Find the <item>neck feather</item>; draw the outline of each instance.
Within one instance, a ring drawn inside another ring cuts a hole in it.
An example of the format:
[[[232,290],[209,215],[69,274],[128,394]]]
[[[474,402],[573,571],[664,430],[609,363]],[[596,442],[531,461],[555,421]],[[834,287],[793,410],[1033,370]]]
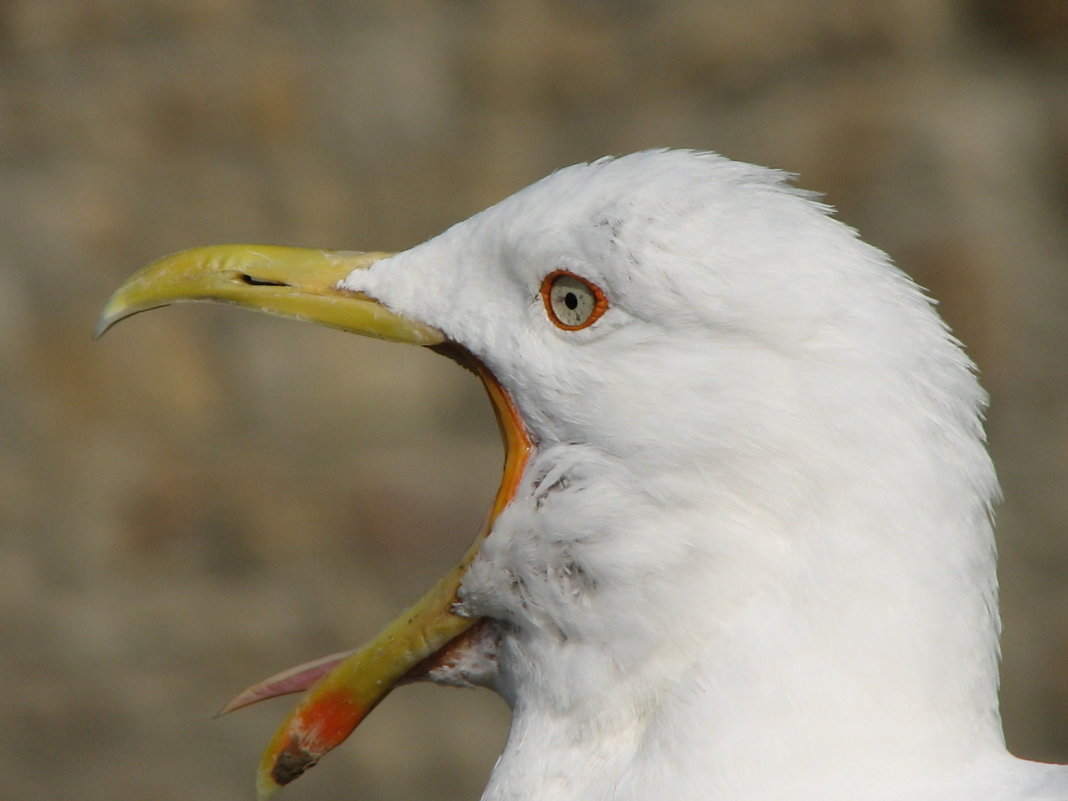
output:
[[[972,442],[973,469],[947,466],[936,442],[929,461],[896,464],[892,451],[874,476],[826,455],[819,474],[784,466],[763,454],[754,484],[754,464],[734,474],[747,476],[745,488],[726,475],[685,469],[627,483],[599,462],[586,471],[569,462],[558,485],[582,491],[582,508],[604,509],[629,497],[627,510],[598,523],[614,537],[589,531],[561,545],[558,521],[548,520],[559,578],[536,587],[517,560],[530,567],[530,552],[498,551],[525,592],[516,635],[506,640],[501,660],[505,695],[513,701],[515,717],[509,743],[484,797],[489,801],[532,798],[624,801],[661,795],[678,799],[856,799],[858,781],[896,793],[959,773],[962,765],[1004,751],[997,701],[998,633],[994,544],[988,508],[994,480],[984,449]],[[539,542],[537,527],[512,543]]]

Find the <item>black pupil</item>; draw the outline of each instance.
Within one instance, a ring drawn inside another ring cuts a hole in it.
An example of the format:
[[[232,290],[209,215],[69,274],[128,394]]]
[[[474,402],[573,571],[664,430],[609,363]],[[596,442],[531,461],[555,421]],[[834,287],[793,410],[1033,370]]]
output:
[[[564,305],[570,310],[575,310],[577,307],[579,302],[576,294],[572,292],[568,292],[564,297]]]

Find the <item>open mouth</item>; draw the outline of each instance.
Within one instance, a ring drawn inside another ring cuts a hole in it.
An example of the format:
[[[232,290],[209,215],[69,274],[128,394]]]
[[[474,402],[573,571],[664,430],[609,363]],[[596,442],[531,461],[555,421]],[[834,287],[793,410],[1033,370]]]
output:
[[[450,357],[479,376],[491,400],[506,450],[501,482],[483,528],[462,558],[418,601],[387,624],[375,638],[355,650],[325,657],[275,675],[241,692],[224,707],[221,714],[273,697],[298,692],[306,693],[272,736],[260,764],[256,786],[262,800],[300,775],[344,740],[396,684],[423,678],[435,667],[455,661],[470,644],[477,621],[454,612],[460,582],[500,513],[513,498],[531,450],[531,441],[508,393],[481,361],[432,326],[400,316],[366,295],[339,289],[337,284],[354,270],[366,269],[389,254],[310,250],[283,247],[234,245],[199,248],[165,257],[136,273],[115,292],[104,308],[94,335],[99,336],[118,321],[142,311],[182,301],[217,301],[309,321],[372,337],[425,346]]]

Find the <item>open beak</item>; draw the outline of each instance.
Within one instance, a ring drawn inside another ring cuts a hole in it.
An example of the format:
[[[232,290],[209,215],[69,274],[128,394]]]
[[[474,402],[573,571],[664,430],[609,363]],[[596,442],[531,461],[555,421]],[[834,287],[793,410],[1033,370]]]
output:
[[[223,709],[223,713],[275,696],[305,690],[305,694],[270,740],[259,767],[256,789],[263,800],[312,766],[326,753],[342,742],[374,707],[402,680],[420,678],[430,666],[447,661],[468,644],[468,632],[478,621],[455,615],[456,594],[463,576],[498,515],[514,495],[532,444],[508,395],[483,364],[431,326],[396,314],[366,295],[337,288],[338,283],[354,270],[365,269],[389,254],[311,250],[271,246],[228,245],[199,248],[168,256],[142,269],[123,284],[106,303],[94,335],[99,336],[121,319],[139,312],[181,301],[218,301],[313,322],[372,337],[430,347],[461,362],[481,377],[490,397],[507,451],[502,480],[484,527],[461,560],[415,604],[392,620],[376,637],[358,649],[311,662],[276,675],[242,692]]]

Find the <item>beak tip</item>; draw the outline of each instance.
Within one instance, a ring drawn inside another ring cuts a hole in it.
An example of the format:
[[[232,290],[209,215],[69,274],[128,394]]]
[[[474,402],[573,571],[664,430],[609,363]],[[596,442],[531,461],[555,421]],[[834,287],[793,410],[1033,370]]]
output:
[[[266,801],[282,788],[298,778],[318,763],[322,753],[311,753],[292,739],[278,750],[272,743],[264,754],[257,774],[256,789],[259,801]]]
[[[93,340],[97,340],[101,338],[106,331],[117,321],[112,315],[108,315],[106,312],[101,314],[96,323],[93,330],[92,335]]]
[[[257,779],[256,787],[257,801],[268,801],[273,798],[281,787],[268,775],[261,774]]]
[[[98,340],[117,323],[139,312],[158,305],[166,305],[157,303],[150,305],[135,303],[130,300],[124,286],[120,288],[109,298],[96,321],[92,334],[93,340]]]

